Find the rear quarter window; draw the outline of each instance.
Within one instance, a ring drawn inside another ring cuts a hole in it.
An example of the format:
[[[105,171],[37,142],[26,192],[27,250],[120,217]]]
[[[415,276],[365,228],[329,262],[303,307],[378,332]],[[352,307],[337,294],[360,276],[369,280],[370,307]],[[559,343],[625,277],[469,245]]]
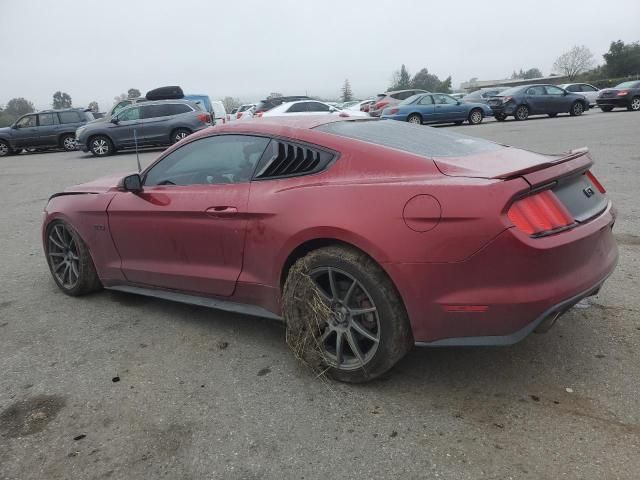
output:
[[[371,143],[415,154],[429,158],[436,157],[449,157],[464,156],[498,150],[506,147],[486,140],[454,133],[431,127],[427,127],[389,120],[365,120],[361,121],[343,121],[325,124],[314,128],[320,131]]]
[[[64,124],[73,123],[78,123],[82,121],[82,120],[79,113],[75,111],[68,111],[66,112],[58,112],[58,115],[60,123]]]

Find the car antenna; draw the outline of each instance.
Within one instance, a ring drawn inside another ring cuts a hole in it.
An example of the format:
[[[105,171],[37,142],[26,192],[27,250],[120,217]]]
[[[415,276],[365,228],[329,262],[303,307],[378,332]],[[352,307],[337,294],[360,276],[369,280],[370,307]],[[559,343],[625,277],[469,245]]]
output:
[[[134,131],[134,139],[136,155],[138,171],[139,174],[141,171],[141,166],[139,156],[138,147],[137,136],[137,132],[135,128]]]

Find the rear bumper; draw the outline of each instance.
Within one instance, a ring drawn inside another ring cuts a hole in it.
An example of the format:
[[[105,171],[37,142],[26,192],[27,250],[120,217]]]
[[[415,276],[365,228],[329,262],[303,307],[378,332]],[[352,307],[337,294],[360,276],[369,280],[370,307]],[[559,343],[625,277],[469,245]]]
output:
[[[552,314],[561,313],[586,296],[594,294],[613,271],[617,263],[618,253],[612,230],[614,214],[610,205],[596,218],[571,230],[541,238],[532,238],[514,228],[507,229],[479,251],[462,262],[438,263],[387,264],[385,267],[400,291],[409,315],[415,340],[419,345],[507,345],[521,340]]]
[[[508,105],[491,106],[489,107],[493,113],[493,115],[503,114],[508,115],[513,115],[515,111],[515,105],[506,104]]]
[[[598,98],[595,103],[599,106],[621,107],[625,107],[629,106],[633,95],[628,95],[625,97]]]

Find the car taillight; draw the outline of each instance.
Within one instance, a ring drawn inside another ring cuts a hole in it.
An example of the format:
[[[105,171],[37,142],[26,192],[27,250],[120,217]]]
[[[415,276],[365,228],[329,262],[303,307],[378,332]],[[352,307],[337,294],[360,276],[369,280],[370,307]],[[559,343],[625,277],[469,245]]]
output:
[[[387,101],[383,102],[380,102],[376,103],[375,108],[377,110],[383,109],[389,102]]]
[[[236,117],[238,119],[240,119],[242,117],[243,113],[244,112],[237,112]]]
[[[546,190],[518,200],[513,203],[509,209],[507,215],[511,222],[520,230],[530,235],[539,235],[557,230],[570,225],[574,223],[572,216],[551,190]]]
[[[629,90],[622,90],[617,93],[617,96],[625,96],[629,94]]]
[[[399,109],[400,108],[392,108],[389,113],[390,114],[394,114],[398,113]]]
[[[264,112],[257,112],[254,116],[258,117],[262,117]]]
[[[506,104],[507,103],[513,99],[513,97],[511,96],[505,96],[504,98],[503,96],[502,102]]]
[[[197,118],[201,121],[205,123],[210,123],[211,121],[211,117],[210,115],[206,113],[202,113],[197,116]]]
[[[606,193],[606,190],[596,177],[593,175],[591,171],[587,171],[586,176],[597,189],[602,194]]]

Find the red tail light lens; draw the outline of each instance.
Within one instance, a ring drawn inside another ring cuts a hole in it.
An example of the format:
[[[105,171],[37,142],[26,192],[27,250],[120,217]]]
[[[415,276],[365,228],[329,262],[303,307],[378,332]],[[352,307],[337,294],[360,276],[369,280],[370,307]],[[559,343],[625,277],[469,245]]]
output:
[[[629,90],[622,90],[617,93],[617,96],[625,96],[629,94]]]
[[[504,98],[503,96],[502,102],[505,104],[512,100],[514,98],[510,96],[505,96]]]
[[[238,119],[240,119],[242,117],[243,113],[244,112],[237,112],[236,117]]]
[[[591,171],[587,171],[586,175],[587,177],[593,185],[597,188],[599,192],[603,194],[606,193],[605,189],[599,181],[592,173]]]
[[[377,110],[383,109],[389,102],[387,101],[383,102],[380,102],[376,103],[375,108]]]
[[[398,113],[399,109],[400,108],[392,108],[389,113],[391,114],[395,114]]]
[[[210,115],[206,113],[202,113],[197,116],[198,119],[204,123],[210,123],[211,121],[211,117]]]
[[[254,116],[258,117],[262,117],[264,112],[257,112]]]
[[[574,223],[572,216],[551,190],[546,190],[518,200],[512,204],[507,214],[511,222],[520,230],[530,235],[538,235],[556,230],[570,225]]]

